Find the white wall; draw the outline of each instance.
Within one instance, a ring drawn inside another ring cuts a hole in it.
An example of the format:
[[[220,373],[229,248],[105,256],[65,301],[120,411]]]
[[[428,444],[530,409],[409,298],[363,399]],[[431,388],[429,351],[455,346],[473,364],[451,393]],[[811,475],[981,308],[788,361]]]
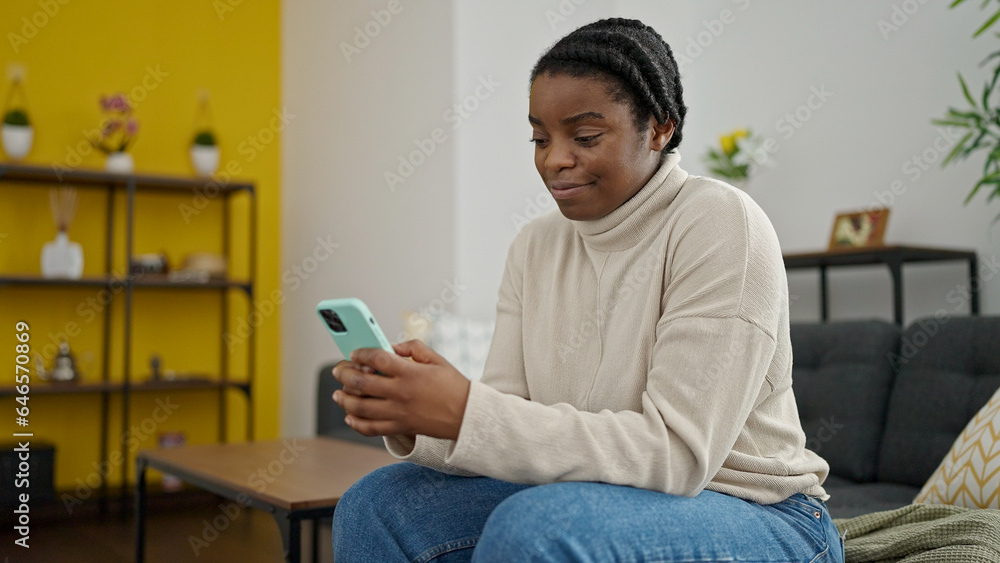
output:
[[[452,83],[451,6],[447,3],[400,2],[401,10],[383,25],[371,13],[372,9],[386,22],[388,0],[366,3],[287,0],[283,3],[283,93],[289,111],[299,115],[284,132],[283,159],[282,261],[285,275],[282,321],[282,430],[285,435],[305,435],[314,433],[317,368],[340,356],[313,311],[317,302],[325,298],[355,296],[366,301],[391,339],[401,330],[400,312],[434,299],[453,275],[454,204],[453,199],[453,155],[446,140],[401,184],[390,190],[383,174],[397,169],[399,157],[417,149],[413,140],[429,138],[435,128],[446,128],[442,115],[450,102]],[[346,59],[340,43],[355,44],[356,28],[367,28],[374,34],[367,45]],[[313,260],[317,236],[340,245],[325,260]],[[302,269],[318,264],[310,275]]]
[[[492,318],[507,246],[516,233],[516,219],[554,208],[534,170],[526,120],[529,71],[542,51],[575,27],[608,16],[638,17],[656,28],[677,52],[689,58],[682,71],[688,107],[682,165],[692,173],[705,173],[699,155],[724,132],[745,125],[779,143],[774,169],[765,169],[747,189],[770,216],[785,252],[823,250],[836,212],[868,207],[898,179],[905,191],[892,199],[887,243],[976,248],[985,264],[998,261],[1000,229],[989,226],[1000,205],[985,206],[983,196],[965,208],[961,202],[974,181],[982,158],[943,170],[935,163],[917,178],[906,161],[932,148],[938,133],[929,121],[962,100],[954,73],[959,70],[977,86],[984,78],[975,65],[996,46],[994,38],[969,38],[984,18],[974,4],[949,11],[943,3],[903,0],[777,3],[757,0],[528,0],[425,3],[402,0],[403,10],[348,64],[339,47],[389,2],[316,4],[290,0],[284,3],[284,91],[288,108],[308,117],[294,121],[284,137],[283,262],[288,270],[312,255],[316,237],[329,235],[342,246],[296,289],[287,283],[283,322],[283,430],[288,435],[312,432],[315,368],[337,355],[311,311],[317,300],[334,295],[358,295],[368,302],[391,337],[399,333],[399,311],[446,306],[471,317]],[[883,269],[858,268],[830,273],[832,318],[891,318],[889,278]],[[907,266],[907,320],[939,310],[962,315],[967,309],[947,300],[948,292],[965,281],[964,265]],[[388,190],[382,174],[437,127],[447,139],[395,192]],[[814,273],[790,273],[793,320],[817,319],[817,279]],[[792,134],[779,121],[808,102],[813,87],[831,94]],[[993,275],[984,288],[984,313],[1000,314],[1000,275]],[[919,9],[884,39],[877,20],[891,21],[894,5]],[[444,113],[456,103],[466,105],[462,113]]]
[[[651,0],[612,1],[586,0],[569,14],[570,2],[455,3],[456,83],[467,84],[483,72],[515,77],[514,84],[457,133],[457,271],[468,287],[458,306],[462,313],[483,318],[491,315],[506,248],[515,231],[510,214],[528,215],[529,200],[544,192],[532,165],[526,120],[528,71],[544,48],[575,27],[606,16],[636,17],[655,27],[684,61],[682,72],[688,111],[681,165],[694,174],[706,173],[699,156],[725,131],[747,126],[777,142],[776,167],[764,170],[747,189],[770,216],[786,253],[825,249],[835,212],[870,207],[881,193],[892,209],[886,243],[977,249],[983,263],[997,262],[1000,228],[988,227],[1000,205],[985,206],[983,196],[965,208],[961,202],[975,181],[981,158],[941,171],[940,158],[918,177],[905,162],[933,147],[938,131],[929,121],[963,100],[955,76],[956,70],[982,84],[975,65],[996,46],[988,36],[972,41],[971,34],[985,18],[973,5],[949,11],[942,3],[848,1],[783,3],[754,0],[718,0],[694,2]],[[832,318],[892,317],[890,284],[887,269],[866,267],[830,271]],[[966,304],[947,300],[948,294],[967,280],[964,263],[936,265],[906,266],[906,319],[937,312],[966,314]],[[793,320],[815,320],[818,316],[818,275],[801,271],[790,273]],[[809,101],[813,88],[830,93],[822,104],[813,97],[808,119],[797,129],[779,121]],[[984,312],[1000,313],[1000,275],[994,275],[984,286]],[[884,38],[877,21],[892,23],[894,3],[908,20]],[[568,13],[552,30],[545,12]],[[897,179],[902,182],[902,194],[892,196],[889,186]]]

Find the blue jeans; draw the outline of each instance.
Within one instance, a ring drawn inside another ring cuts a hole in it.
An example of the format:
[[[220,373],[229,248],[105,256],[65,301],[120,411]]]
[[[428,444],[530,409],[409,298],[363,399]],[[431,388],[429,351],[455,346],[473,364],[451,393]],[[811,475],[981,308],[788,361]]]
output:
[[[340,500],[334,518],[333,533],[334,555],[336,563],[407,561],[411,562],[496,561],[690,562],[721,561],[764,562],[844,562],[842,541],[822,501],[799,493],[774,505],[763,505],[707,490],[692,498],[603,483],[569,482],[534,486],[509,483],[485,477],[456,477],[407,462],[381,468],[358,481]]]

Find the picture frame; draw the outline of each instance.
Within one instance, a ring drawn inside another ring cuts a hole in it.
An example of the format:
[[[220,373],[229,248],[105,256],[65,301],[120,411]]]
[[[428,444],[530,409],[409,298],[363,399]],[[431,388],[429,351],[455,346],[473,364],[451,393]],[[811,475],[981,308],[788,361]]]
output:
[[[835,219],[829,241],[829,250],[839,250],[865,248],[882,246],[890,212],[890,208],[876,208],[864,210],[839,213]]]

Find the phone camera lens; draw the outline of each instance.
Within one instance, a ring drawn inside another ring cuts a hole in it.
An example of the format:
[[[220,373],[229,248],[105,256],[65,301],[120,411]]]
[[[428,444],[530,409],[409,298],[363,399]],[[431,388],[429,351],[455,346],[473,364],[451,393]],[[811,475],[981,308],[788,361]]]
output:
[[[346,333],[347,331],[346,327],[337,313],[330,310],[322,310],[321,313],[329,327],[336,333]]]

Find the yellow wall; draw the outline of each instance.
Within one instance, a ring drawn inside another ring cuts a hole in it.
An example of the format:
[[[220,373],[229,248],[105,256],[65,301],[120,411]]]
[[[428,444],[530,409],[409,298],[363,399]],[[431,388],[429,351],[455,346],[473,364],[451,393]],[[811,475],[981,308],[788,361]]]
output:
[[[25,67],[28,107],[35,130],[35,143],[26,163],[102,169],[104,154],[89,150],[84,134],[100,123],[99,96],[120,91],[132,96],[142,128],[133,150],[137,172],[191,175],[187,151],[196,124],[199,91],[207,88],[224,164],[239,170],[237,177],[257,184],[257,300],[264,300],[279,287],[279,207],[280,115],[280,5],[279,1],[197,0],[146,1],[113,0],[4,0],[0,5],[0,79],[12,63]],[[212,373],[220,360],[221,298],[214,292],[140,289],[136,291],[131,372],[142,380],[151,354],[160,354],[166,368]],[[81,331],[69,338],[89,382],[99,379],[103,324],[97,288],[2,287],[0,295],[0,351],[0,363],[9,367],[14,361],[14,322],[30,321],[33,349],[40,351],[75,322]],[[99,449],[100,395],[30,395],[30,424],[36,440],[56,444],[56,487],[62,490],[74,489],[94,476]],[[138,396],[132,405],[131,430],[122,440],[119,396],[111,396],[111,449],[133,451],[136,437],[141,448],[155,446],[159,432],[183,431],[189,444],[216,440],[218,396],[211,391],[174,392]],[[222,251],[220,199],[192,217],[183,215],[193,196],[142,194],[137,204],[135,253],[166,251],[174,268],[188,251]],[[38,273],[41,246],[55,236],[45,189],[0,184],[0,273]],[[255,407],[256,439],[278,436],[279,314],[266,314],[257,331]],[[86,276],[104,273],[105,191],[79,190],[79,208],[69,236],[84,246]],[[120,380],[123,373],[123,298],[112,301],[111,379]],[[230,391],[229,440],[244,440],[245,403],[238,392]],[[124,272],[124,198],[116,200],[114,271]],[[238,238],[248,231],[246,197],[235,199],[232,230]],[[228,330],[235,330],[247,313],[247,299],[233,292]],[[241,242],[234,247],[233,271],[238,278],[248,274],[247,247]],[[232,378],[246,377],[245,347],[236,347],[232,356]],[[160,398],[179,406],[165,421],[150,423]],[[0,399],[0,412],[8,413],[4,428],[13,426],[14,399]],[[120,483],[122,466],[114,466],[109,483]],[[0,386],[14,383],[7,375]]]

